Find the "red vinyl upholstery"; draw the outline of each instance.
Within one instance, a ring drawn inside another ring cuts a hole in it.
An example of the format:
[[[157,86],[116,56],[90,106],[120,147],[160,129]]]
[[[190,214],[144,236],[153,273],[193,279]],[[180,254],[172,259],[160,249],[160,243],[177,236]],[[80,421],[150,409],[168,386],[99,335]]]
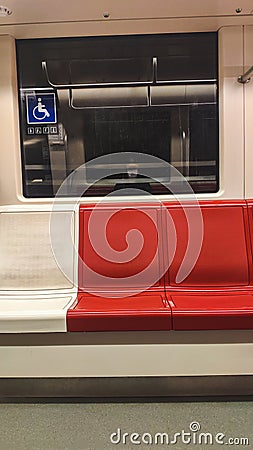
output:
[[[165,267],[169,251],[170,229],[161,208],[154,206],[143,206],[138,210],[128,204],[94,208],[90,206],[80,206],[79,249],[79,292],[76,305],[69,310],[67,316],[68,331],[99,331],[162,330],[253,329],[253,319],[252,252],[250,234],[253,229],[252,205],[247,206],[246,202],[203,202],[201,209],[204,227],[203,241],[200,253],[195,265],[186,278],[180,283],[176,283],[176,277],[183,260],[188,241],[187,219],[181,206],[168,203],[166,207],[175,227],[177,238],[176,251],[169,268]],[[90,238],[89,221],[93,213],[99,225],[95,225],[95,231],[101,233],[100,226],[109,216],[106,227],[106,238],[113,251],[126,254],[129,245],[136,253],[131,260],[114,261],[110,253],[99,255]],[[137,273],[144,272],[147,265],[151,269],[141,278],[134,278]],[[134,234],[127,239],[128,230],[135,230]],[[143,238],[143,245],[140,247],[140,234]],[[97,273],[103,277],[97,278]]]

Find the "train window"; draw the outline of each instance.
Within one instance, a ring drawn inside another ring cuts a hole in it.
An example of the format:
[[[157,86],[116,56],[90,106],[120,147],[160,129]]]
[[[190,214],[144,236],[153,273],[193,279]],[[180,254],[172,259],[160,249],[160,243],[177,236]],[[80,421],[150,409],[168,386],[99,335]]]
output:
[[[42,39],[17,41],[17,55],[20,101],[20,113],[23,180],[23,192],[26,197],[54,197],[64,179],[82,164],[100,156],[120,152],[135,152],[153,155],[169,163],[181,172],[195,191],[200,193],[215,192],[219,189],[218,174],[218,118],[217,95],[217,33],[191,33],[187,34]],[[168,193],[167,189],[157,180],[148,179],[141,175],[140,160],[131,174],[122,166],[122,173],[106,177],[95,183],[84,177],[81,183],[90,186],[85,195],[104,196],[121,186],[134,185],[141,186],[152,193]]]

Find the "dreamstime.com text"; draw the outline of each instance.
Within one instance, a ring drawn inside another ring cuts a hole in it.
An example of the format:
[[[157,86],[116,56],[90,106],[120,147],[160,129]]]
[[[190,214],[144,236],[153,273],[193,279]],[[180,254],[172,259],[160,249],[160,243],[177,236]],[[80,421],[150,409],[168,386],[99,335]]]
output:
[[[126,432],[119,428],[110,435],[110,442],[114,445],[145,445],[149,446],[160,445],[158,446],[165,445],[200,445],[202,446],[207,445],[215,445],[240,446],[250,446],[249,438],[245,437],[235,437],[227,436],[221,432],[213,433],[201,430],[201,423],[194,421],[189,426],[189,430],[182,430],[174,433],[162,432],[152,433],[146,432],[142,433],[132,432],[133,433]]]

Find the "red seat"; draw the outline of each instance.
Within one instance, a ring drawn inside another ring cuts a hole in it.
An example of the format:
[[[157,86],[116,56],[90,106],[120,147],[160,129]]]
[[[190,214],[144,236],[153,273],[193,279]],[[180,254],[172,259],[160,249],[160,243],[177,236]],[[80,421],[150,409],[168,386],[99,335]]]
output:
[[[82,206],[80,210],[79,269],[79,291],[77,304],[67,312],[67,323],[68,331],[106,331],[171,330],[171,310],[165,296],[164,283],[163,249],[161,219],[161,210],[159,205],[113,205],[103,205],[95,208]],[[104,246],[104,229],[109,247]],[[131,257],[124,258],[129,247]],[[99,244],[104,248],[103,253],[99,254]],[[129,231],[133,232],[130,239],[126,239]],[[139,238],[143,236],[143,245],[140,246]],[[116,255],[116,261],[112,260]],[[122,296],[117,293],[123,292]]]
[[[95,208],[89,205],[80,207],[79,248],[79,290],[77,302],[67,313],[67,331],[91,331],[196,330],[239,329],[253,329],[253,289],[250,278],[250,268],[251,253],[246,203],[241,201],[233,205],[224,203],[218,204],[202,204],[202,210],[204,229],[203,244],[195,265],[184,280],[178,284],[176,280],[177,273],[182,263],[187,246],[187,222],[183,209],[178,205],[167,204],[167,208],[175,225],[178,240],[176,253],[168,270],[165,265],[169,254],[171,234],[168,222],[160,207],[156,205],[139,205],[139,209],[131,205],[102,205]],[[105,234],[110,247],[100,254],[92,240],[92,232],[101,244]],[[134,257],[127,259],[128,245],[133,251]],[[139,245],[139,234],[143,235],[143,247]],[[135,230],[128,242],[127,237],[129,230]],[[95,219],[90,226],[90,220],[92,213]],[[143,277],[134,277],[140,273],[146,273]],[[119,292],[123,295],[115,298]],[[150,269],[145,272],[146,265]]]
[[[173,330],[197,330],[240,329],[253,329],[253,295],[248,294],[212,295],[204,293],[186,295],[172,295],[169,302],[172,309]]]
[[[67,317],[68,323],[68,331],[136,331],[151,330],[155,331],[162,330],[171,330],[171,310],[167,301],[160,295],[148,294],[139,295],[130,297],[116,298],[99,297],[82,294],[79,296],[77,305],[68,311]]]

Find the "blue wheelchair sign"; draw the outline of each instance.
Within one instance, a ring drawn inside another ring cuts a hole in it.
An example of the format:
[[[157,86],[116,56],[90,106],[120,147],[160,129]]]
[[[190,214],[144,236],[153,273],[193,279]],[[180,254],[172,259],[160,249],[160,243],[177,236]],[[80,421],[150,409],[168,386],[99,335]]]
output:
[[[56,101],[54,93],[44,93],[36,94],[32,93],[26,95],[27,124],[31,125],[34,124],[54,124],[57,122],[56,107]]]

